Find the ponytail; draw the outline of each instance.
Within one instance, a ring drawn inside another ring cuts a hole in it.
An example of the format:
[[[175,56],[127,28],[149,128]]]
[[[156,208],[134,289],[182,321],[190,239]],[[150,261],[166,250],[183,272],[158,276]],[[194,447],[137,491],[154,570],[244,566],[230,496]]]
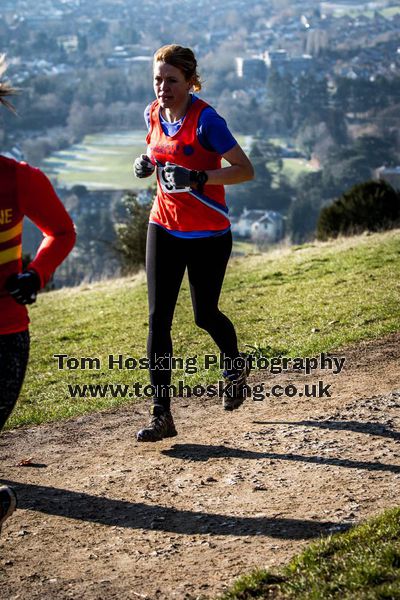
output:
[[[5,54],[1,54],[0,57],[0,104],[4,105],[9,110],[14,113],[16,112],[14,107],[11,102],[6,99],[6,97],[14,95],[18,92],[9,82],[1,80],[6,71],[7,67],[5,58]]]

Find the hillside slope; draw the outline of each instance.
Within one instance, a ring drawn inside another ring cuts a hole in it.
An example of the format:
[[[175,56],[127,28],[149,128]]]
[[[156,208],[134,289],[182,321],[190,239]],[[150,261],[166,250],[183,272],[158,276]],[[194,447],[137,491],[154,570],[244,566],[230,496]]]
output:
[[[0,581],[2,597],[27,599],[112,598],[157,600],[211,598],[226,589],[236,577],[257,567],[275,567],[284,563],[311,540],[345,528],[398,503],[400,417],[399,232],[389,232],[233,261],[226,282],[222,308],[235,318],[243,342],[253,345],[255,354],[317,357],[319,365],[308,374],[299,368],[275,373],[267,368],[252,372],[249,382],[252,392],[263,390],[264,401],[250,399],[234,414],[224,413],[217,398],[180,398],[173,401],[179,437],[156,444],[138,444],[134,433],[147,419],[146,403],[109,399],[67,399],[65,388],[70,381],[125,382],[147,377],[146,371],[55,370],[52,353],[97,357],[110,353],[142,356],[146,330],[146,297],[143,279],[117,281],[44,295],[33,311],[33,357],[23,397],[12,424],[53,419],[112,405],[108,410],[5,432],[0,439],[0,478],[17,488],[20,509],[7,521],[0,539]],[[176,356],[212,352],[207,336],[193,327],[187,287],[183,290],[175,322]],[[212,382],[218,378],[218,369],[197,371],[189,381]],[[306,385],[320,392],[320,397],[300,395]],[[276,385],[287,392],[279,397],[265,395]]]
[[[346,346],[357,341],[377,337],[400,330],[400,231],[396,231],[289,248],[278,251],[231,260],[221,296],[220,308],[234,321],[242,349],[264,355],[308,356]],[[132,401],[133,397],[123,398],[106,394],[104,398],[71,398],[67,385],[84,384],[147,384],[148,378],[147,369],[125,369],[125,360],[144,358],[148,323],[145,277],[143,273],[135,277],[42,294],[31,310],[32,349],[30,366],[18,406],[8,423],[8,427],[48,421],[90,412]],[[204,355],[216,353],[217,348],[208,335],[194,325],[188,285],[185,280],[178,302],[173,326],[174,356],[184,361],[190,357],[196,357],[196,372],[190,374],[179,368],[174,370],[174,380],[191,386],[214,383],[221,377],[218,365],[204,369]],[[67,369],[66,359],[54,358],[54,354],[70,356],[79,368]],[[98,361],[97,366],[81,363],[81,358],[92,357]],[[121,356],[122,368],[115,364]]]

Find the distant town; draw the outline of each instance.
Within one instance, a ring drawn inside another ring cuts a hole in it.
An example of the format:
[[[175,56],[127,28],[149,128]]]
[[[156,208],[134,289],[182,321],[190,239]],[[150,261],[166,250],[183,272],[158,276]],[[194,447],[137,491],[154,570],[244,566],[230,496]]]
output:
[[[213,6],[203,0],[187,0],[182,11],[182,1],[161,2],[150,0],[143,2],[115,0],[38,0],[33,5],[24,0],[3,0],[0,21],[0,38],[13,66],[14,80],[21,85],[37,76],[56,76],[60,74],[76,78],[76,68],[88,68],[101,65],[124,70],[130,76],[135,69],[140,71],[151,63],[152,55],[157,46],[174,40],[193,47],[200,59],[217,52],[225,44],[232,44],[238,52],[236,63],[238,77],[243,80],[243,89],[248,88],[248,79],[257,87],[266,80],[268,68],[276,66],[297,76],[302,71],[310,71],[334,81],[336,77],[363,78],[394,77],[400,65],[399,38],[400,8],[396,2],[379,2],[361,3],[363,10],[359,15],[360,1],[342,0],[338,3],[282,1],[265,0],[251,3],[246,0],[225,0]],[[248,95],[257,94],[257,89],[247,89]],[[344,56],[335,56],[335,52],[346,51]],[[332,54],[324,54],[322,50],[330,50]]]
[[[172,42],[192,47],[197,55],[204,87],[201,94],[227,121],[231,130],[252,140],[249,150],[257,175],[255,182],[232,191],[230,197],[233,230],[237,239],[264,245],[286,239],[298,244],[312,237],[321,207],[332,201],[354,184],[372,178],[385,179],[400,189],[399,99],[400,95],[400,8],[398,2],[382,1],[363,3],[355,1],[325,2],[286,0],[222,0],[214,5],[202,0],[159,2],[152,0],[37,0],[33,5],[26,0],[3,0],[0,18],[0,52],[7,54],[10,80],[21,90],[15,102],[19,117],[3,116],[0,122],[1,152],[44,168],[46,159],[83,141],[88,134],[144,130],[143,110],[153,98],[151,72],[153,52],[161,45]],[[119,190],[95,189],[86,184],[62,185],[50,169],[60,195],[73,214],[82,241],[60,273],[58,284],[76,283],[94,272],[96,277],[108,275],[103,269],[106,262],[113,273],[118,269],[118,256],[109,254],[116,222],[125,217],[119,201],[127,192],[126,185]],[[28,253],[37,241],[35,232],[28,228],[26,239]],[[93,238],[86,236],[93,229]]]

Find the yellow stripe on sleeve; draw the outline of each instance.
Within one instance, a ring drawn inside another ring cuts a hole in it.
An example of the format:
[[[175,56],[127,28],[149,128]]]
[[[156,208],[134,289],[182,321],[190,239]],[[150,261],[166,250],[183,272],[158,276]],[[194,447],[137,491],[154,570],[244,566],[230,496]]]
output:
[[[20,259],[22,255],[22,244],[19,244],[15,246],[2,251],[0,251],[0,265],[3,265],[9,262],[11,262]]]
[[[0,232],[0,243],[5,242],[6,242],[21,234],[22,232],[23,220],[22,222],[22,218],[15,226],[7,230],[3,231]]]

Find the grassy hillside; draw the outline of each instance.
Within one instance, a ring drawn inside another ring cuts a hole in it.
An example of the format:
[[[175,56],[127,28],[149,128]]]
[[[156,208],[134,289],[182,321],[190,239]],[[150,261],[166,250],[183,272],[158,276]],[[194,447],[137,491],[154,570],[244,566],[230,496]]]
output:
[[[394,600],[400,598],[400,507],[387,511],[366,523],[356,527],[346,533],[332,535],[308,546],[306,550],[296,557],[276,575],[265,571],[259,571],[238,580],[230,591],[221,600],[279,599],[314,600]]]
[[[400,230],[390,232],[284,249],[267,254],[255,254],[231,260],[222,293],[221,308],[235,323],[242,349],[247,345],[267,356],[282,354],[289,356],[310,355],[343,347],[354,341],[380,336],[400,329],[399,293],[400,289]],[[30,365],[19,403],[8,423],[8,427],[57,419],[105,408],[129,400],[107,397],[100,399],[70,399],[67,384],[148,383],[147,370],[108,369],[108,355],[139,358],[145,356],[147,329],[147,299],[144,275],[42,294],[30,310],[32,345]],[[177,306],[173,328],[174,356],[185,358],[197,355],[199,367],[204,363],[204,354],[216,353],[217,349],[208,335],[194,326],[188,285],[185,281]],[[65,354],[71,357],[96,357],[102,362],[99,369],[59,369],[53,354]],[[174,381],[181,379],[190,386],[215,382],[221,371],[216,367],[207,371],[203,369],[192,375],[174,370]]]

